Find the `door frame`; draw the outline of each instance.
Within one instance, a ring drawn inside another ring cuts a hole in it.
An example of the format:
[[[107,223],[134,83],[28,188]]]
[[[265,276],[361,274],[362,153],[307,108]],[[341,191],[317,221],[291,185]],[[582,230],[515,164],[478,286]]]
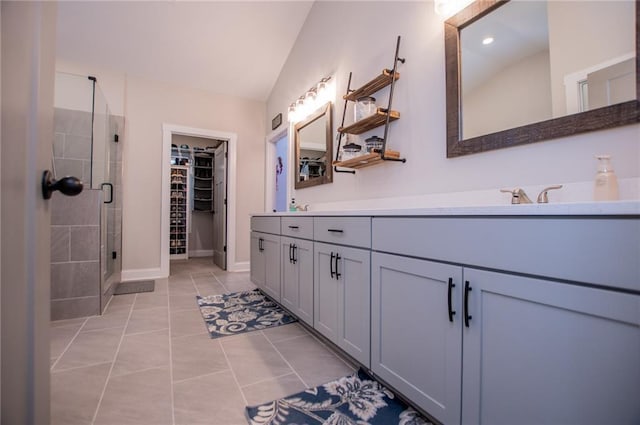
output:
[[[225,140],[227,144],[227,236],[227,271],[242,271],[246,269],[243,264],[237,264],[235,251],[236,243],[236,175],[237,133],[224,132],[213,130],[190,127],[167,123],[163,123],[162,172],[162,179],[161,186],[162,194],[161,217],[161,274],[168,277],[170,273],[169,232],[170,224],[170,181],[171,141],[173,134],[178,135]]]
[[[291,190],[291,169],[292,171],[291,160],[293,157],[292,152],[291,135],[292,137],[291,125],[287,125],[286,127],[272,131],[265,139],[265,197],[264,212],[272,212],[275,202],[275,193],[271,190],[275,185],[276,144],[283,136],[287,136],[289,146],[287,150],[287,174],[285,177],[287,195],[285,199],[290,199],[292,195]]]

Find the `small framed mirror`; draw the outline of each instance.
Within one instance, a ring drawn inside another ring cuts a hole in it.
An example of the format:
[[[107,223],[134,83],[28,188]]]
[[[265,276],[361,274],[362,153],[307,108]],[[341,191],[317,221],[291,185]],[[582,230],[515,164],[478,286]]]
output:
[[[295,177],[295,188],[299,189],[328,183],[332,183],[332,123],[331,102],[328,102],[304,120],[295,125],[295,156],[296,160]]]
[[[446,93],[447,99],[447,158],[525,144],[640,122],[640,85],[638,53],[640,46],[638,1],[555,2],[551,1],[477,0],[445,22]]]

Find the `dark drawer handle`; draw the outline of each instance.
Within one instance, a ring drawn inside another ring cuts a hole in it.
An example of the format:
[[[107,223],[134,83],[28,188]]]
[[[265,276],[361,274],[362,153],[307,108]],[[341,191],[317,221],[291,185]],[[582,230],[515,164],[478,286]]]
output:
[[[293,263],[293,255],[292,253],[293,249],[293,245],[291,244],[289,244],[289,262],[292,263]]]
[[[299,226],[294,226],[290,225],[287,227],[293,230],[295,230],[299,229]]]
[[[338,253],[336,253],[335,260],[335,268],[336,280],[338,280],[341,275],[338,271],[338,263],[341,258]]]
[[[456,312],[452,310],[452,289],[456,286],[453,282],[453,278],[449,278],[448,283],[448,311],[449,321],[453,323],[453,317],[456,313]]]
[[[335,277],[334,266],[334,260],[335,256],[333,252],[331,252],[330,269],[330,274],[331,278],[333,278]]]
[[[293,254],[292,258],[294,266],[297,262],[297,245],[293,244]]]
[[[263,238],[259,238],[258,240],[259,244],[258,243],[258,248],[260,252],[264,251],[263,244],[263,240],[264,242]]]
[[[469,327],[469,322],[472,318],[472,317],[469,313],[469,292],[472,291],[469,281],[465,281],[465,291],[464,302],[465,316],[464,320],[466,328],[467,327]]]
[[[328,232],[341,233],[343,233],[343,230],[341,229],[327,229]]]

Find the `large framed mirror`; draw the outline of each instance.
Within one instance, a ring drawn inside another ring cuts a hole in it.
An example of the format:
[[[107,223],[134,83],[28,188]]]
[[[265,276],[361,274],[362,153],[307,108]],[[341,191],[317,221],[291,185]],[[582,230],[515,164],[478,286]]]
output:
[[[446,91],[447,103],[447,158],[558,138],[570,135],[640,122],[639,10],[637,1],[561,1],[478,0],[445,22]]]
[[[331,102],[328,102],[304,120],[295,125],[295,156],[296,160],[295,177],[295,188],[299,189],[328,183],[332,183],[332,123]]]

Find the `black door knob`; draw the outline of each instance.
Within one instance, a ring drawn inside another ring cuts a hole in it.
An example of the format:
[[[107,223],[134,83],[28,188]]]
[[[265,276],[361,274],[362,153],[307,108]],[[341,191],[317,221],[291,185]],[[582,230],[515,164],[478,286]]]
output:
[[[42,193],[44,199],[50,199],[54,191],[58,190],[65,195],[70,196],[75,196],[82,192],[83,188],[83,184],[77,177],[68,176],[58,180],[55,180],[50,170],[44,170],[42,178]]]

